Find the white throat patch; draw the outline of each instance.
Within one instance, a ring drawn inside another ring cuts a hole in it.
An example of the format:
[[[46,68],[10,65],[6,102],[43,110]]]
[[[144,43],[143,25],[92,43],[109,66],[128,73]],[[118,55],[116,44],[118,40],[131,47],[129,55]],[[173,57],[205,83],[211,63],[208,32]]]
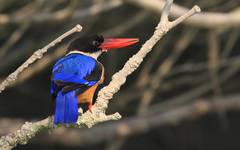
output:
[[[101,51],[97,51],[93,53],[88,53],[75,50],[76,51],[72,51],[65,55],[67,56],[67,55],[76,53],[81,54],[92,57],[95,59],[96,59],[103,53]]]

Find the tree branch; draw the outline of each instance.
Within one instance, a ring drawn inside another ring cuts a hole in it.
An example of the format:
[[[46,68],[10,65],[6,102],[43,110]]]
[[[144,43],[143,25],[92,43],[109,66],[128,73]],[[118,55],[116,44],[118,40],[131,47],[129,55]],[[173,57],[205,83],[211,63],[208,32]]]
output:
[[[186,24],[201,27],[211,28],[222,27],[238,27],[240,24],[240,13],[236,8],[236,12],[224,13],[204,12],[198,14],[183,22],[186,23]],[[162,13],[163,9],[162,9],[165,2],[164,0],[125,0],[133,4],[145,8],[143,9],[148,9],[156,12],[157,13]],[[187,10],[189,9],[183,7],[176,4],[173,4],[172,6],[172,10],[170,14],[170,16],[176,18],[181,16],[190,10]]]
[[[21,129],[18,130],[13,133],[11,133],[6,136],[2,136],[0,139],[0,150],[10,150],[19,144],[25,144],[38,133],[43,130],[46,129],[51,130],[49,129],[53,129],[53,126],[51,117],[45,119],[34,123],[26,122],[22,125]]]
[[[54,46],[58,43],[60,43],[63,39],[72,34],[76,32],[80,32],[82,29],[83,28],[79,25],[76,25],[74,28],[68,31],[50,43],[41,49],[38,50],[29,58],[18,68],[5,79],[0,85],[0,93],[8,86],[14,83],[17,79],[19,74],[26,69],[26,68],[37,60],[42,58],[44,53],[45,53],[49,50],[48,49]]]

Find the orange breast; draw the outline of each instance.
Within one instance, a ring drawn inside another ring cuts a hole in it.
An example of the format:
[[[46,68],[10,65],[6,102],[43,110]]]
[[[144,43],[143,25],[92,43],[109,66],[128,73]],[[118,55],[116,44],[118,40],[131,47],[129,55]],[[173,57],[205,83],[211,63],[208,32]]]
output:
[[[85,91],[77,97],[78,99],[78,103],[91,103],[95,92],[98,86],[103,83],[104,79],[104,68],[102,64],[100,63],[102,67],[102,72],[101,79],[97,82],[99,83],[97,83]]]
[[[82,93],[83,94],[78,95],[77,99],[78,97],[78,103],[87,103],[92,100],[93,97],[96,90],[98,86],[98,84],[96,84],[94,85]]]

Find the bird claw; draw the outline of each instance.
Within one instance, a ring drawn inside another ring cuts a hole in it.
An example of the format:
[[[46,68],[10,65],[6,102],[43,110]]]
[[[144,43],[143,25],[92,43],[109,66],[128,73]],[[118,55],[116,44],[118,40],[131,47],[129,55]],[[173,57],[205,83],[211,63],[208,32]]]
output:
[[[92,113],[92,103],[89,103],[88,108],[91,113]]]

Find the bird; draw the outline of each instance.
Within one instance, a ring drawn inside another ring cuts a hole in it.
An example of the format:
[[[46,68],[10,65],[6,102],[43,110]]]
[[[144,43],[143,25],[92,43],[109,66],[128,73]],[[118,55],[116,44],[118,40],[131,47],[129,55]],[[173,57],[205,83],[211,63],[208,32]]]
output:
[[[78,37],[71,42],[68,47],[66,55],[61,58],[53,65],[51,77],[51,86],[50,91],[54,104],[55,102],[54,120],[54,124],[72,124],[77,122],[78,116],[78,104],[88,103],[88,110],[92,113],[93,97],[95,92],[98,86],[104,82],[104,65],[97,60],[101,54],[113,49],[125,47],[134,44],[140,40],[137,38],[105,38],[101,35],[92,35],[85,37]]]

